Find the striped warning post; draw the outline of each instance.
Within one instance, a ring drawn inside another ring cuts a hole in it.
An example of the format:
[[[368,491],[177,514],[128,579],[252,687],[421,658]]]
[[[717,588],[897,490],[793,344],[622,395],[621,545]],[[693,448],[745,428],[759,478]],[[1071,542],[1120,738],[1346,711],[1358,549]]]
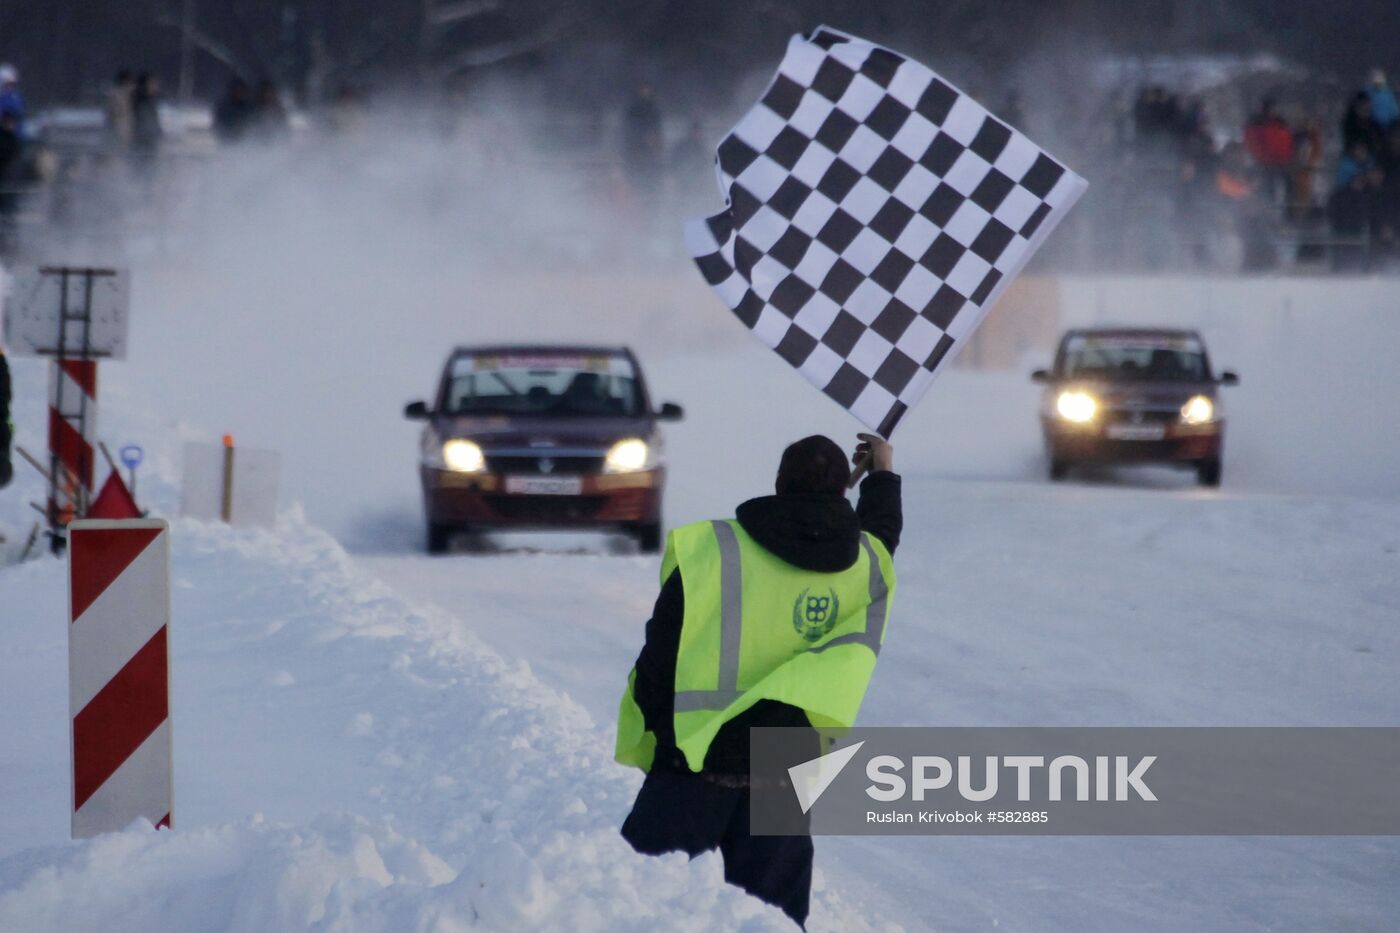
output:
[[[91,497],[94,480],[95,446],[97,414],[97,362],[92,360],[61,359],[54,362],[50,370],[49,391],[49,446],[54,463],[55,501],[52,508],[66,512],[70,509],[80,515]],[[73,489],[69,478],[77,482]]]
[[[169,708],[168,628],[170,612],[168,524],[159,520],[87,520],[69,526],[70,608],[69,653],[73,796],[72,837],[81,838],[124,828],[140,816],[159,826],[171,826],[173,803],[172,754]]]

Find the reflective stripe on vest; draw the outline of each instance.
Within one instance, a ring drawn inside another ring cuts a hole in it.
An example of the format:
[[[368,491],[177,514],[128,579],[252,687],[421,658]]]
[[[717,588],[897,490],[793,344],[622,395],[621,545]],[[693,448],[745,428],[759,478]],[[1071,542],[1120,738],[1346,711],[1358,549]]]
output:
[[[742,632],[742,564],[739,544],[732,525],[726,520],[711,521],[719,547],[721,558],[721,647],[719,687],[715,690],[676,691],[674,709],[676,713],[707,710],[722,711],[744,692],[738,688],[738,680]],[[806,649],[811,654],[848,644],[863,644],[879,656],[886,615],[888,592],[878,556],[863,533],[860,542],[869,560],[869,605],[867,609],[865,631],[841,635],[824,644]]]
[[[663,586],[679,568],[685,592],[685,610],[675,672],[672,719],[676,744],[691,770],[701,770],[711,741],[724,724],[765,698],[803,709],[812,725],[823,728],[853,725],[879,654],[896,582],[891,557],[880,541],[862,532],[861,549],[868,566],[863,578],[857,565],[830,574],[803,570],[785,562],[754,541],[732,520],[701,522],[674,531],[669,535],[660,573]],[[634,695],[635,668],[620,701],[615,759],[649,771],[655,755],[656,735],[648,729]],[[794,592],[807,610],[805,622],[812,623],[812,604],[825,598],[807,596],[807,587],[829,588],[834,622],[817,632],[804,625],[797,602],[792,603],[793,632],[773,628],[777,593],[786,601]],[[760,577],[749,580],[751,605],[744,604],[745,567]],[[745,619],[757,627],[745,637]]]

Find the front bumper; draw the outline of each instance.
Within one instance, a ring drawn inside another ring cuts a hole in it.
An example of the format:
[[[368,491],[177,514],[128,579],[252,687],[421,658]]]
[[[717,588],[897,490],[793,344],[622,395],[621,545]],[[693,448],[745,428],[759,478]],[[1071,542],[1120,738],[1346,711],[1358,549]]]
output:
[[[1164,424],[1162,437],[1146,439],[1125,439],[1110,437],[1108,424],[1095,422],[1083,425],[1042,417],[1042,425],[1048,458],[1053,461],[1121,463],[1140,462],[1176,462],[1185,463],[1219,458],[1223,447],[1224,424],[1223,420],[1202,425]]]
[[[426,517],[430,524],[461,527],[510,528],[603,527],[660,522],[665,469],[622,474],[595,474],[582,476],[580,493],[567,495],[507,492],[506,474],[463,474],[424,466],[420,468]]]

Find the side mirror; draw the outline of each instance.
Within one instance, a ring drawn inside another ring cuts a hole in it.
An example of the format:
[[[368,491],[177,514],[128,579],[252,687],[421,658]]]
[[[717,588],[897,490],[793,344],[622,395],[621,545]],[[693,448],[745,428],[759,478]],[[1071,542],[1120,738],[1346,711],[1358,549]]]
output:
[[[663,421],[677,421],[682,420],[684,416],[684,412],[681,406],[671,402],[666,402],[660,408],[655,415],[658,420]]]
[[[1239,377],[1236,373],[1227,370],[1221,373],[1218,381],[1223,386],[1234,386],[1239,384]]]
[[[405,406],[404,411],[404,417],[407,419],[420,421],[427,420],[432,416],[424,401],[414,401]]]
[[[1051,375],[1047,370],[1041,369],[1037,369],[1031,373],[1030,378],[1032,382],[1042,384],[1048,384],[1051,380]]]

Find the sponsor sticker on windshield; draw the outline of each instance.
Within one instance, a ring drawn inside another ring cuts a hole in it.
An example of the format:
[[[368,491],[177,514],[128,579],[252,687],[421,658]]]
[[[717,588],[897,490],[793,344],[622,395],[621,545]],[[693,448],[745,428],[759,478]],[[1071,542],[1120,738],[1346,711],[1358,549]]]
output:
[[[597,372],[630,377],[633,373],[632,364],[624,357],[601,355],[521,352],[515,353],[474,356],[461,360],[456,368],[456,372],[473,371],[528,370]]]
[[[1099,349],[1154,350],[1159,349],[1197,353],[1201,352],[1201,343],[1196,337],[1165,335],[1143,334],[1123,334],[1119,335],[1084,335],[1072,337],[1068,345],[1069,350]]]

